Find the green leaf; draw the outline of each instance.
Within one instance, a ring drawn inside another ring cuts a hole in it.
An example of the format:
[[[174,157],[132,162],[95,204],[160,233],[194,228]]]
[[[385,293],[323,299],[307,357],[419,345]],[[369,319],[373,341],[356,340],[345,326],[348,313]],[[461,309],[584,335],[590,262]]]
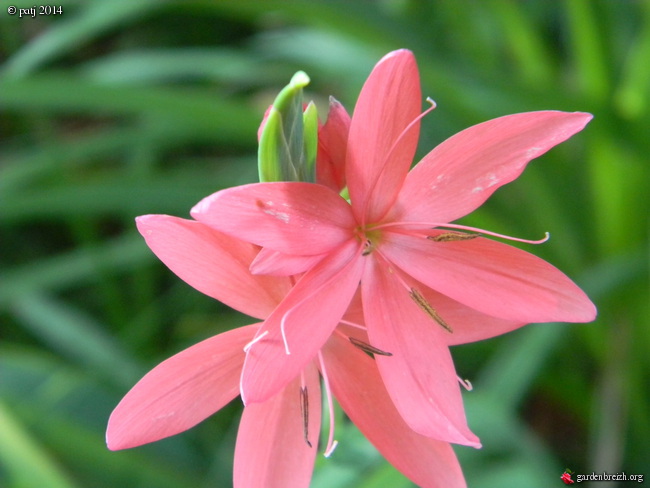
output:
[[[13,486],[23,488],[73,488],[78,487],[69,478],[53,458],[39,444],[21,424],[4,403],[0,400],[0,463],[8,474]]]

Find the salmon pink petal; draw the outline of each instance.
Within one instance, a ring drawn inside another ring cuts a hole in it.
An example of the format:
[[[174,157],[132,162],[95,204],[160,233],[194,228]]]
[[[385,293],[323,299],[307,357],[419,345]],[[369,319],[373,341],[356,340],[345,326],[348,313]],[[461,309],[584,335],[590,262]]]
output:
[[[584,113],[569,113],[554,111],[544,111],[510,115],[491,120],[471,127],[451,137],[435,148],[410,171],[400,194],[398,207],[403,214],[394,216],[399,220],[438,222],[447,223],[470,213],[488,199],[499,187],[516,179],[522,172],[529,161],[541,155],[581,130],[591,120],[592,115]]]
[[[316,167],[316,182],[326,186],[338,193],[346,186],[345,175],[345,162],[349,130],[351,119],[347,112],[341,103],[331,97],[327,121],[318,131],[318,147]]]
[[[431,288],[485,314],[517,322],[590,322],[597,316],[595,306],[578,286],[554,266],[531,254],[509,245],[483,238],[462,241],[436,242],[427,239],[387,232],[382,252],[396,265],[416,279]]]
[[[198,222],[165,215],[145,215],[135,219],[138,229],[153,252],[165,265],[184,281],[199,291],[253,317],[266,318],[286,294],[290,287],[289,279],[264,276],[251,276],[249,266],[259,251],[259,247],[231,237]]]
[[[362,270],[363,260],[359,259],[358,243],[350,240],[346,245],[324,259],[301,278],[274,312],[267,318],[258,335],[259,340],[248,349],[241,381],[241,393],[245,404],[265,401],[280,390],[301,371],[304,366],[315,356],[334,329],[345,312],[358,286]]]
[[[509,332],[526,325],[526,323],[503,319],[482,313],[431,289],[426,286],[407,277],[406,281],[417,289],[452,329],[454,333],[444,334],[447,345],[456,345],[485,340]]]
[[[386,387],[397,409],[408,425],[418,433],[438,440],[480,447],[480,441],[468,428],[464,412],[460,388],[450,352],[447,345],[447,331],[417,305],[396,275],[399,271],[376,259],[370,259],[366,266],[362,281],[362,297],[365,320],[371,345],[393,354],[389,356],[377,355],[375,360]]]
[[[235,451],[234,472],[234,488],[262,487],[267,488],[309,488],[320,434],[321,410],[320,381],[317,369],[311,363],[303,370],[308,402],[308,416],[307,441],[305,435],[302,407],[301,386],[300,378],[296,378],[283,390],[265,402],[245,407],[239,427]]]
[[[250,271],[254,274],[281,276],[288,276],[301,274],[309,269],[323,259],[324,255],[311,255],[307,256],[289,255],[274,251],[263,247],[251,264]]]
[[[329,340],[324,350],[324,355],[331,388],[339,404],[354,423],[389,462],[418,486],[425,488],[462,488],[466,486],[460,466],[453,450],[449,443],[432,439],[416,433],[406,424],[394,406],[373,360],[343,338],[335,334]]]
[[[376,65],[363,87],[356,104],[350,128],[346,161],[347,182],[355,216],[362,223],[379,221],[394,202],[408,172],[417,148],[419,132],[419,122],[415,123],[409,130],[404,131],[419,115],[422,104],[418,69],[413,54],[407,50],[399,50],[388,54]]]
[[[321,185],[298,182],[273,182],[246,185],[220,191],[204,199],[193,208],[191,213],[195,219],[223,232],[270,249],[287,254],[312,255],[328,252],[350,238],[355,223],[348,203],[334,191]]]
[[[223,407],[239,394],[238,383],[244,359],[243,346],[251,340],[259,325],[251,325],[226,332],[203,341],[175,355],[161,363],[143,377],[126,395],[111,414],[106,435],[107,444],[110,450],[125,449],[156,441],[182,432],[194,426]]]

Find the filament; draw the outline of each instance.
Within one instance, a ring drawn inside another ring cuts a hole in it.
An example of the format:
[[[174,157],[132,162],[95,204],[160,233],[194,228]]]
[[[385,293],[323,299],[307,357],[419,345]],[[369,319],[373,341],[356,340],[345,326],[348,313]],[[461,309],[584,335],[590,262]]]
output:
[[[364,331],[368,329],[365,326],[358,324],[357,323],[341,319],[339,322],[342,324],[346,325],[359,329],[364,330]]]
[[[473,390],[473,386],[471,382],[467,379],[463,379],[458,376],[457,377],[457,378],[459,382],[467,391],[471,391]]]
[[[254,344],[258,342],[266,336],[269,332],[270,331],[266,330],[244,346],[243,351],[247,353]]]
[[[285,329],[285,321],[289,313],[288,311],[282,318],[280,324],[280,328],[284,346],[286,355],[290,355],[291,354],[286,336]]]
[[[337,278],[344,272],[348,264],[359,257],[363,249],[363,245],[361,245],[353,257],[341,266],[342,267],[331,276],[323,283],[314,290],[311,291],[308,295],[301,299],[286,312],[283,316],[280,323],[280,328],[286,354],[289,355],[291,354],[289,347],[288,341],[286,336],[285,325],[288,318],[297,308],[316,295],[324,288],[329,285],[336,282]]]
[[[367,195],[372,195],[375,190],[377,183],[386,169],[387,166],[394,151],[404,137],[423,117],[436,108],[436,103],[428,96],[426,100],[431,106],[410,122],[399,135],[389,150],[382,164],[381,170],[378,176],[374,181]],[[368,212],[368,208],[370,204],[370,198],[368,198],[365,203],[361,225],[365,225],[365,219]]]
[[[324,453],[324,457],[330,457],[331,455],[338,445],[338,441],[334,440],[335,423],[333,402],[326,368],[320,350],[318,353],[318,358],[323,379],[327,401],[329,420],[330,425],[327,446]]]

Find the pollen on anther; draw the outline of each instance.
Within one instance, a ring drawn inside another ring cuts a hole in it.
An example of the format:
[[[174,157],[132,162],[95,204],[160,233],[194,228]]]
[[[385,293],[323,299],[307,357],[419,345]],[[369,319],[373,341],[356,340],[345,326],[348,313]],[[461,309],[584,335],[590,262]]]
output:
[[[355,346],[365,352],[371,355],[375,355],[392,356],[393,354],[389,352],[384,351],[369,344],[353,337],[348,337],[349,341]]]
[[[307,387],[300,387],[300,400],[301,412],[303,420],[303,431],[304,439],[307,444],[311,449],[312,445],[308,438],[309,416],[309,403]]]
[[[444,242],[459,241],[470,240],[476,238],[480,236],[480,234],[470,234],[458,232],[445,232],[435,236],[429,236],[426,238],[435,242]]]
[[[411,287],[410,294],[411,297],[420,308],[436,322],[446,330],[451,333],[453,333],[453,330],[446,322],[421,294],[417,289]]]

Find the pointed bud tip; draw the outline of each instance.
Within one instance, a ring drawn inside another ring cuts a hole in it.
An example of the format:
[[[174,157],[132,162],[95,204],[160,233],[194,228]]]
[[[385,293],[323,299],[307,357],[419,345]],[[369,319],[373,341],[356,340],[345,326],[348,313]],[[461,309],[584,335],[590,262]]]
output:
[[[302,88],[306,86],[310,83],[310,79],[308,75],[303,71],[297,71],[293,76],[290,82],[290,86],[297,88]]]

